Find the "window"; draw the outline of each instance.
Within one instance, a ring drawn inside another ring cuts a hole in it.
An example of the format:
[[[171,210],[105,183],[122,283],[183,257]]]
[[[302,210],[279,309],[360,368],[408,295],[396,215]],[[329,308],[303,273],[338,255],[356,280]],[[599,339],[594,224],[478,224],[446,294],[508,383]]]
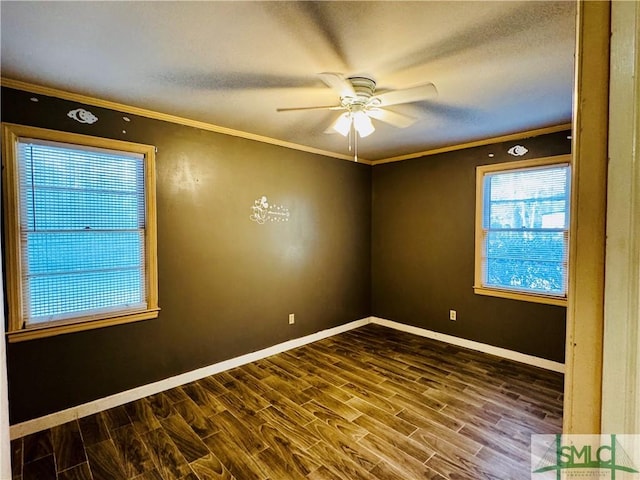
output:
[[[154,147],[16,125],[3,125],[4,154],[4,192],[7,288],[9,312],[9,341],[16,341],[152,318],[158,315],[157,302]]]
[[[476,259],[474,292],[481,294],[560,305],[566,305],[569,223],[570,156],[562,156],[482,166],[477,168],[476,189]]]

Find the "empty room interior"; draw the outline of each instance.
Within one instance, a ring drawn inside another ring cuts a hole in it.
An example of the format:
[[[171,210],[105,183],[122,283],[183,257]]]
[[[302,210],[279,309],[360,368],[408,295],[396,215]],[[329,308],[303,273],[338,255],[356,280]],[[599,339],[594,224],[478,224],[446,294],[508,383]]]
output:
[[[640,174],[638,150],[640,115],[640,4],[636,2],[511,1],[491,2],[212,1],[204,2],[1,2],[1,55],[3,320],[0,359],[0,480],[24,480],[543,479],[556,466],[532,455],[532,435],[640,433],[639,317],[640,293]]]

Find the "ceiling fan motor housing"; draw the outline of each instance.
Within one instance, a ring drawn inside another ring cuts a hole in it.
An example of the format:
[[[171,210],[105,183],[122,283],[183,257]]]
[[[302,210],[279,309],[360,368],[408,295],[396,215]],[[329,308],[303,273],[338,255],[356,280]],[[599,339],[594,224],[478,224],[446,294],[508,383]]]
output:
[[[348,81],[352,84],[353,88],[356,93],[356,98],[347,96],[341,98],[342,106],[367,106],[374,93],[376,86],[376,82],[371,78],[359,76],[348,77]]]

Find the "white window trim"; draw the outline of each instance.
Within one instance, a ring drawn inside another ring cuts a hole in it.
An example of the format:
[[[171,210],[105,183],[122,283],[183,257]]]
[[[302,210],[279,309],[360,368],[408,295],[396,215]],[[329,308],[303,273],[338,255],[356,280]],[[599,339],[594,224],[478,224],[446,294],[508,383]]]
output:
[[[3,146],[3,201],[5,220],[5,246],[7,282],[8,324],[7,336],[10,342],[14,342],[103,327],[154,318],[158,317],[157,253],[155,150],[153,146],[32,127],[10,124],[2,124]],[[17,162],[17,145],[20,138],[30,138],[47,141],[58,142],[96,148],[142,154],[145,159],[145,205],[146,213],[145,240],[147,299],[147,307],[143,310],[123,311],[101,315],[91,315],[53,323],[24,327],[22,300],[22,244],[20,236],[19,172]]]
[[[564,297],[489,287],[482,285],[482,255],[484,247],[483,243],[483,196],[484,192],[483,183],[485,174],[497,172],[565,164],[571,164],[571,154],[555,156],[477,166],[476,171],[476,207],[475,230],[475,268],[473,289],[475,294],[560,306],[566,306],[567,302],[566,295]]]

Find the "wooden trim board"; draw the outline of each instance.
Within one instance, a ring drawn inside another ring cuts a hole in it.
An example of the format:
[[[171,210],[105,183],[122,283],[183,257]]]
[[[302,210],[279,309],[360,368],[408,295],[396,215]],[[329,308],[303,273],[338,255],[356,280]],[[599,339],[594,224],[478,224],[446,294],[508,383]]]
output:
[[[560,306],[566,306],[566,297],[546,295],[529,291],[518,291],[514,289],[510,290],[505,287],[504,289],[484,285],[483,259],[486,243],[486,233],[490,228],[484,229],[485,203],[485,194],[484,181],[488,174],[499,172],[510,172],[535,168],[559,166],[571,166],[571,155],[567,154],[492,164],[476,166],[476,187],[475,226],[474,283],[473,288],[475,294]],[[565,235],[569,235],[567,229],[565,227]],[[564,267],[566,271],[566,260]]]
[[[537,136],[558,132],[566,130],[571,130],[573,124],[569,123],[557,125],[505,135],[449,146],[418,152],[410,154],[373,161],[371,162],[374,166],[382,164],[407,160],[443,153],[493,144],[510,141],[516,141]]]
[[[0,479],[12,478],[11,461],[9,414],[6,349],[6,343],[4,342],[5,328],[5,318],[4,309],[0,309],[0,314],[0,409]],[[3,282],[3,276],[0,274],[0,302],[4,305]],[[3,255],[2,246],[0,243],[0,256]]]
[[[323,150],[307,146],[263,136],[199,121],[115,102],[62,90],[3,77],[0,80],[0,84],[5,87],[77,102],[88,105],[115,110],[121,112],[196,128],[204,130],[261,142],[334,158],[350,161],[354,161],[353,156]],[[357,163],[372,164],[369,160],[359,158]]]
[[[600,434],[602,391],[602,376],[605,252],[605,236],[608,123],[610,15],[611,2],[578,1],[577,6],[577,26],[574,107],[574,120],[569,259],[569,281],[567,311],[565,395],[564,399],[563,434]]]
[[[10,426],[10,436],[12,440],[39,431],[44,430],[80,418],[158,393],[212,375],[283,352],[357,328],[370,323],[370,318],[365,318],[299,338],[290,340],[264,349],[220,362],[175,376],[106,397],[44,416]]]
[[[640,434],[640,148],[640,2],[612,2],[611,67],[609,117],[609,153],[607,211],[607,234],[605,280],[603,374],[602,433]]]
[[[3,200],[5,220],[5,238],[7,281],[7,301],[9,308],[7,336],[10,342],[20,341],[85,330],[154,318],[158,317],[157,272],[156,197],[155,146],[149,145],[8,123],[2,123],[3,155],[2,159],[4,188],[3,193]],[[23,311],[26,297],[23,271],[28,268],[22,254],[25,247],[21,225],[22,217],[20,202],[20,189],[21,177],[17,147],[21,139],[25,141],[43,141],[80,148],[82,151],[99,149],[99,151],[118,152],[128,156],[133,155],[143,159],[144,168],[145,196],[144,209],[145,217],[144,240],[146,295],[146,305],[144,309],[128,311],[122,309],[93,315],[77,315],[65,321],[57,321],[24,327],[28,315]]]
[[[373,323],[416,335],[440,341],[462,347],[496,356],[560,373],[564,373],[564,364],[534,356],[490,345],[425,329],[376,317],[371,317],[371,323]]]

